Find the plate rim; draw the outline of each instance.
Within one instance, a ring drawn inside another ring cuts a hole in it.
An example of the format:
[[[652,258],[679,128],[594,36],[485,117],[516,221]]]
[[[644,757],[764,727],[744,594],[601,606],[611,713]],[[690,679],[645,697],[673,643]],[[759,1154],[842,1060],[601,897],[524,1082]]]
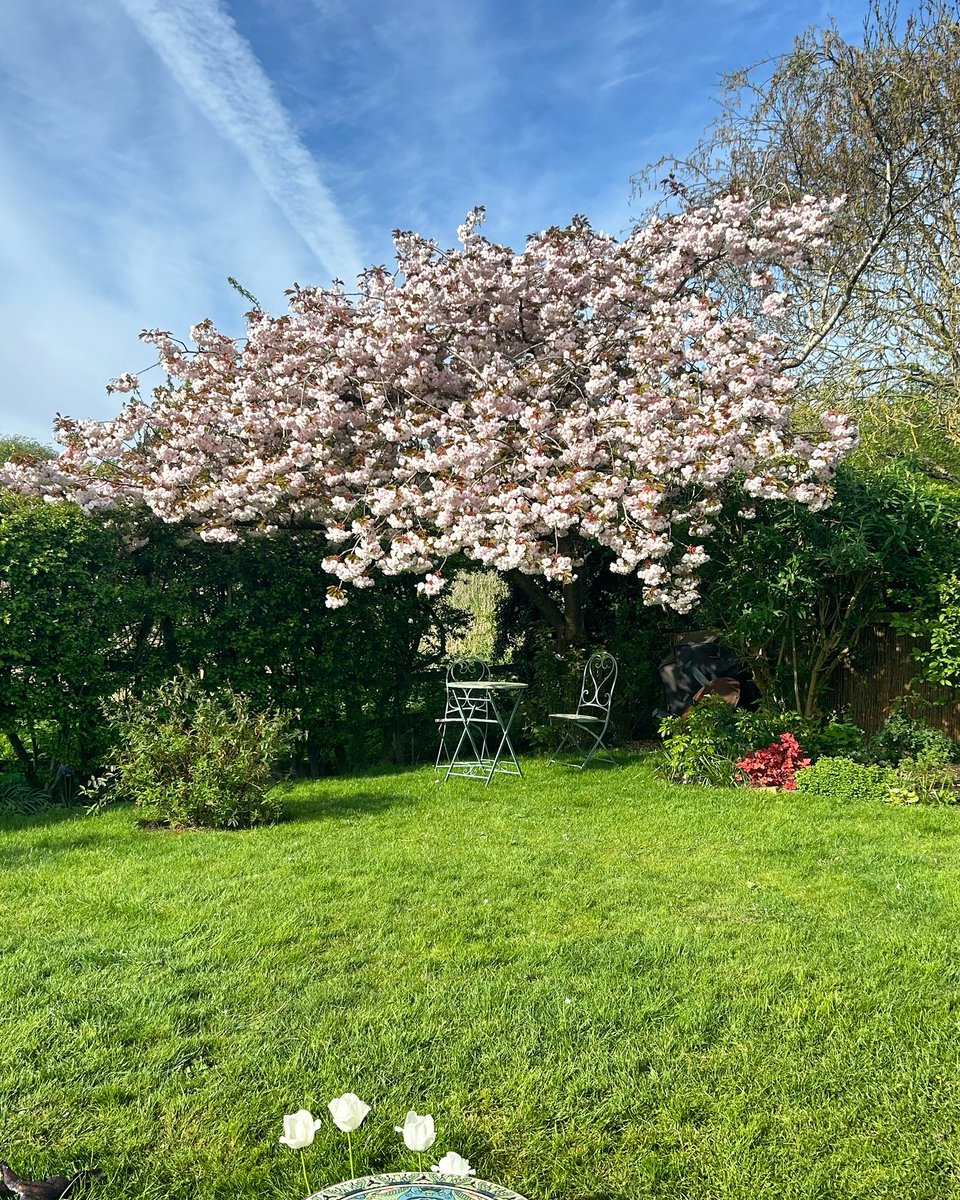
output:
[[[346,1200],[364,1185],[381,1184],[388,1186],[392,1184],[434,1184],[451,1187],[481,1187],[489,1190],[490,1200],[526,1200],[521,1195],[505,1187],[474,1176],[454,1175],[436,1172],[418,1172],[392,1172],[368,1175],[338,1182],[311,1194],[306,1200]]]

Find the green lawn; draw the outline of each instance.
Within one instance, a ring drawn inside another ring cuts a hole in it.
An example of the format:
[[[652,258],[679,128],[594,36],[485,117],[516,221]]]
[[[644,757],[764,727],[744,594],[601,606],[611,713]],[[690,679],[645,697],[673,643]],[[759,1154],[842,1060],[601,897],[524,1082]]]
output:
[[[130,808],[0,822],[0,1156],[33,1176],[95,1162],[108,1176],[91,1197],[212,1200],[303,1196],[298,1157],[278,1143],[284,1114],[354,1090],[374,1108],[353,1142],[359,1172],[414,1166],[393,1128],[410,1108],[436,1116],[439,1153],[455,1148],[485,1176],[533,1199],[785,1200],[840,1197],[941,1198],[960,1194],[960,810],[839,805],[798,796],[667,786],[641,763],[579,775],[533,761],[524,780],[436,783],[432,769],[337,779],[299,787],[290,798],[291,820],[279,827],[244,833],[170,833],[140,829]],[[313,1187],[348,1176],[346,1138],[327,1123],[306,1155]]]

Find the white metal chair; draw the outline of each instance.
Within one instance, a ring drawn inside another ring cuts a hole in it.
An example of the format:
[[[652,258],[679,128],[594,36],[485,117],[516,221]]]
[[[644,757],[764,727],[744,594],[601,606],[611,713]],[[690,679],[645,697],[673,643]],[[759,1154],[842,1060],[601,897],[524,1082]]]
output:
[[[613,656],[606,652],[597,652],[592,655],[585,666],[580,696],[575,713],[549,713],[549,721],[557,723],[564,730],[562,738],[549,762],[583,769],[595,756],[601,761],[615,766],[619,765],[603,740],[609,727],[612,699],[618,675],[618,665]],[[567,745],[578,754],[576,762],[558,757]]]
[[[462,705],[447,690],[444,717],[436,719],[440,732],[440,742],[434,768],[439,769],[442,760],[448,753],[446,742],[448,732],[453,726],[458,731],[462,731],[464,723]],[[483,681],[490,680],[490,665],[482,659],[466,658],[459,658],[451,661],[446,673],[446,682]],[[476,715],[485,718],[489,713],[483,712]]]

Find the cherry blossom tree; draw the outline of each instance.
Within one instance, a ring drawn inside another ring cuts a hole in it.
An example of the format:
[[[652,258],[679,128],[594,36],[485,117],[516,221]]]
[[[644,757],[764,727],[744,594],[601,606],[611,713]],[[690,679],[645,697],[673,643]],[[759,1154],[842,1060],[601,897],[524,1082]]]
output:
[[[583,218],[530,237],[521,254],[481,236],[482,208],[469,214],[453,251],[412,233],[395,233],[397,268],[373,267],[361,275],[356,295],[341,287],[292,289],[287,315],[250,312],[246,339],[234,340],[205,320],[191,329],[192,350],[160,329],[141,336],[157,348],[168,378],[144,401],[135,375],[120,376],[111,387],[133,395],[116,419],[102,422],[58,418],[56,433],[65,450],[53,462],[3,467],[0,484],[99,510],[139,504],[213,542],[290,529],[317,529],[331,608],[346,603],[350,587],[369,587],[376,574],[417,573],[428,595],[443,587],[446,560],[459,555],[506,574],[532,598],[563,644],[577,641],[583,632],[580,569],[588,552],[604,553],[613,572],[637,573],[647,602],[688,612],[697,602],[697,575],[723,494],[735,486],[745,495],[825,506],[837,463],[856,441],[852,425],[841,413],[825,412],[813,437],[791,432],[791,378],[780,368],[776,317],[791,301],[778,287],[782,266],[797,266],[824,237],[838,203],[808,198],[781,210],[732,195],[703,208],[654,220],[622,241],[594,231]],[[750,266],[750,286],[763,297],[760,323],[730,309],[715,282],[732,266]]]

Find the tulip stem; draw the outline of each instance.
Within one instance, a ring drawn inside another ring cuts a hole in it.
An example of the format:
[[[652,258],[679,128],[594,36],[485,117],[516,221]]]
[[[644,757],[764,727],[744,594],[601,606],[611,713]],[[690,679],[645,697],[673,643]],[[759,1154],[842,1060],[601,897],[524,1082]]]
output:
[[[418,1159],[420,1172],[422,1175],[424,1171],[423,1162],[423,1156],[422,1152],[418,1152]]]
[[[300,1153],[301,1163],[307,1195],[309,1197],[312,1193],[307,1176],[303,1151],[301,1148]]]
[[[351,1179],[355,1178],[354,1162],[353,1161],[351,1136],[349,1131],[347,1131],[347,1136],[350,1171],[350,1177]]]

